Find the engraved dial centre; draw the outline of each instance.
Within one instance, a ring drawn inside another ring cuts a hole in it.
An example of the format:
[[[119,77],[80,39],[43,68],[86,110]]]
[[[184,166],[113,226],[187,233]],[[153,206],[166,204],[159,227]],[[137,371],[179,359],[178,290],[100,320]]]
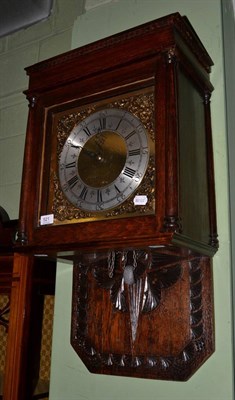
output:
[[[109,131],[102,131],[93,136],[86,142],[81,151],[78,160],[77,166],[80,177],[86,186],[100,188],[111,184],[120,174],[123,169],[126,162],[127,153],[127,149],[125,141],[117,132]]]

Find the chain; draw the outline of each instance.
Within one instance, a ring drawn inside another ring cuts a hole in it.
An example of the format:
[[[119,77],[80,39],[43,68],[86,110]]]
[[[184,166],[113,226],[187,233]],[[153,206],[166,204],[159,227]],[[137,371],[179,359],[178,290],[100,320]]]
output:
[[[134,249],[133,251],[133,270],[135,270],[137,266],[137,253]]]
[[[115,251],[110,251],[108,254],[108,274],[111,279],[113,276],[114,269],[115,265]]]

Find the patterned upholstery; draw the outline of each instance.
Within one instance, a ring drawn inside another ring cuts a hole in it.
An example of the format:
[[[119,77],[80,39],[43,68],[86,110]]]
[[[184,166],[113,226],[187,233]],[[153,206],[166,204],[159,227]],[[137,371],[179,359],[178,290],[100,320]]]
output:
[[[54,296],[50,295],[45,295],[44,300],[43,324],[42,327],[42,340],[41,344],[40,363],[40,379],[44,380],[49,381],[50,377],[51,354],[52,336],[53,324],[54,302]]]
[[[48,399],[49,384],[50,374],[51,354],[52,336],[53,324],[54,302],[54,295],[44,295],[44,307],[43,314],[42,331],[42,335],[40,355],[40,361],[39,380],[35,390],[35,394],[34,399]],[[7,333],[5,328],[0,322],[0,399],[1,399],[4,369],[5,367],[5,362],[7,339]],[[4,294],[5,295],[0,295],[0,313],[3,308],[7,305],[9,299],[8,296]]]

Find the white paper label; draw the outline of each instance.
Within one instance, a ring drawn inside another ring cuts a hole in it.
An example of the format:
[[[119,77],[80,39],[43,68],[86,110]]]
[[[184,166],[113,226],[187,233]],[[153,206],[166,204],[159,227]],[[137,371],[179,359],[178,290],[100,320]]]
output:
[[[45,215],[41,216],[40,221],[40,225],[44,225],[53,224],[54,220],[54,214],[48,214],[50,215]]]
[[[148,199],[146,195],[136,195],[134,198],[134,205],[140,206],[142,205],[146,205],[148,201]]]

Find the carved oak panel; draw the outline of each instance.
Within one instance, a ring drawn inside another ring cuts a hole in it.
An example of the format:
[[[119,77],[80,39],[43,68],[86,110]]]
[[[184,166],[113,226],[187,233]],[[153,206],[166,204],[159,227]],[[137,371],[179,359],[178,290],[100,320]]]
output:
[[[213,332],[213,307],[209,287],[211,283],[211,267],[209,258],[197,257],[182,259],[178,256],[170,252],[164,253],[147,249],[137,250],[84,254],[74,263],[74,277],[71,344],[91,372],[160,379],[181,380],[187,380],[209,356],[214,351]]]

